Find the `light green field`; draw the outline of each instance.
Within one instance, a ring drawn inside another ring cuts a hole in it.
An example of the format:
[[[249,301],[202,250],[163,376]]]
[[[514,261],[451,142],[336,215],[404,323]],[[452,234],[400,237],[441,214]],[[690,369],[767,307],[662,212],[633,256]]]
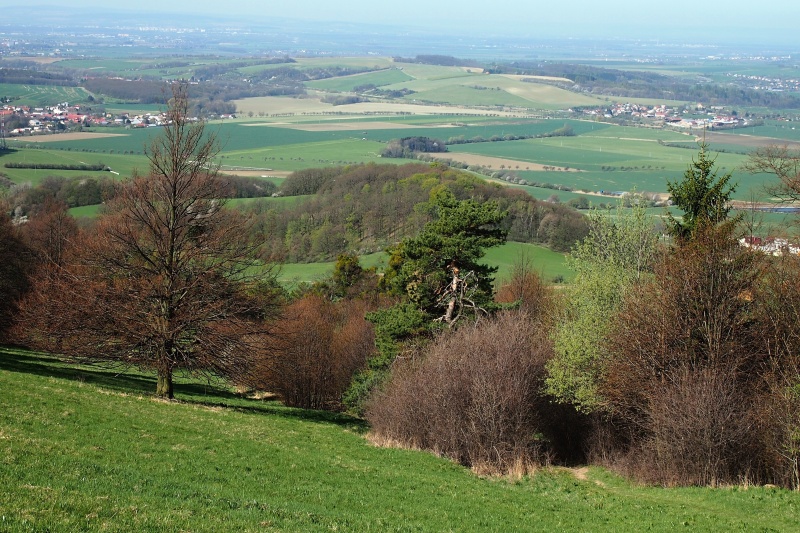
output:
[[[532,102],[503,90],[499,90],[495,88],[477,88],[470,86],[454,85],[427,90],[406,96],[406,100],[417,101],[423,101],[473,106],[491,106],[532,107]]]
[[[380,87],[403,82],[412,79],[411,77],[399,70],[395,69],[384,70],[335,78],[306,82],[306,85],[311,88],[337,92],[347,92],[352,91],[354,87],[370,84]]]
[[[103,206],[101,205],[87,205],[89,206],[84,206],[72,208],[68,210],[69,214],[73,217],[80,219],[81,218],[87,218],[89,219],[96,218],[99,214]]]
[[[22,106],[29,106],[40,107],[48,105],[55,105],[62,102],[67,102],[73,105],[86,103],[89,93],[82,88],[78,87],[45,86],[35,85],[10,84],[0,84],[0,96],[14,98],[13,105]]]
[[[308,263],[289,263],[281,264],[278,278],[280,282],[286,285],[296,285],[300,283],[311,283],[319,281],[332,275],[335,264],[335,260],[330,262]],[[380,271],[386,267],[387,255],[382,252],[359,256],[359,263],[364,268],[376,268]]]
[[[500,268],[495,276],[498,283],[509,279],[514,265],[523,259],[527,259],[534,270],[540,273],[544,280],[549,282],[557,277],[567,281],[574,277],[574,273],[566,267],[564,254],[552,251],[544,247],[525,243],[509,242],[501,246],[487,250],[483,262],[488,265]],[[281,270],[279,278],[282,283],[293,284],[318,281],[333,274],[335,262],[324,262],[322,263],[294,263],[281,265]],[[383,253],[376,253],[359,257],[362,266],[366,268],[377,267],[379,271],[386,267],[387,256]]]
[[[224,531],[666,531],[796,531],[800,494],[784,490],[753,487],[667,489],[638,486],[598,468],[589,468],[581,479],[567,469],[543,469],[518,481],[478,477],[462,467],[426,452],[378,448],[365,441],[362,421],[327,413],[285,408],[276,402],[244,398],[219,382],[177,378],[175,402],[156,401],[150,394],[155,387],[155,376],[126,370],[68,364],[46,355],[0,348],[0,511],[3,531],[123,531],[152,532],[175,531],[211,532]]]
[[[615,127],[620,137],[615,137],[611,131],[605,129],[602,136],[589,134],[572,137],[560,137],[491,143],[484,143],[450,146],[452,159],[458,159],[456,154],[461,152],[581,170],[578,172],[518,172],[521,178],[533,181],[566,185],[576,189],[591,190],[629,191],[635,188],[640,191],[666,192],[666,179],[674,180],[681,177],[698,151],[660,145],[652,139],[638,138],[639,129],[630,127]],[[748,199],[754,191],[760,198],[764,196],[763,183],[767,176],[753,176],[738,171],[746,160],[746,156],[732,153],[715,153],[717,168],[723,172],[733,171],[734,177],[741,185],[735,196],[738,199]]]
[[[113,154],[100,152],[85,152],[73,150],[37,149],[19,149],[0,157],[0,171],[8,175],[11,180],[17,183],[30,183],[35,185],[48,176],[55,176],[74,177],[91,175],[112,178],[130,177],[134,169],[145,171],[149,165],[146,157],[138,155]],[[8,162],[69,164],[91,164],[103,163],[119,174],[100,171],[95,172],[45,169],[20,169],[3,167]],[[15,146],[10,141],[9,146]]]

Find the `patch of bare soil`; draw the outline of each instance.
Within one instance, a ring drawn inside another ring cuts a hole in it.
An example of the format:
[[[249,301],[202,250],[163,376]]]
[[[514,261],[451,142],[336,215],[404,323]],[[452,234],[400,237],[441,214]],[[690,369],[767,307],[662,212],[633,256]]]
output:
[[[284,178],[289,176],[293,171],[266,170],[266,169],[255,170],[251,169],[224,169],[220,169],[220,173],[233,176],[252,177],[275,177]]]
[[[577,480],[582,481],[593,481],[593,483],[601,487],[605,487],[604,483],[598,480],[589,480],[588,475],[590,469],[586,466],[575,468],[566,468]]]
[[[444,161],[454,161],[463,163],[469,165],[477,165],[493,169],[498,169],[540,171],[546,170],[545,165],[517,160],[465,153],[453,153],[449,152],[445,153],[435,152],[437,153],[425,153],[430,157]],[[580,170],[571,168],[567,170],[562,167],[547,166],[547,170],[563,171],[570,172],[580,172]]]

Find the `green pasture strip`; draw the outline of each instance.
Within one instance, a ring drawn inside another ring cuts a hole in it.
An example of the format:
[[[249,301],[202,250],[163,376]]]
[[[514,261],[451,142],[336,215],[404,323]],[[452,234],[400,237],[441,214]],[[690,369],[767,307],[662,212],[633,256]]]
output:
[[[18,106],[25,106],[40,107],[50,105],[54,105],[63,102],[67,102],[72,105],[86,103],[89,93],[82,88],[78,87],[14,84],[1,83],[0,86],[0,97],[6,97],[13,98],[13,105]]]
[[[549,468],[516,482],[478,477],[465,469],[429,453],[375,447],[365,442],[362,422],[342,416],[283,407],[273,401],[250,400],[233,393],[220,383],[178,378],[175,402],[156,401],[150,394],[156,383],[152,375],[94,366],[70,365],[48,355],[3,348],[0,352],[0,478],[0,512],[3,531],[326,531],[335,530],[358,531],[671,531],[688,528],[693,531],[795,530],[800,493],[758,487],[718,489],[697,488],[675,489],[640,487],[598,468],[589,468],[587,480],[578,480],[571,472]]]
[[[295,58],[296,63],[268,64],[256,64],[251,66],[241,67],[236,70],[243,74],[255,74],[270,70],[281,68],[291,68],[299,70],[304,70],[337,67],[348,67],[356,69],[368,69],[377,70],[391,68],[393,64],[390,58],[380,57],[330,57],[326,58]]]
[[[499,282],[509,279],[514,265],[523,258],[528,259],[532,267],[543,276],[547,282],[557,277],[567,280],[574,278],[574,273],[566,267],[564,254],[552,251],[542,246],[532,244],[513,242],[509,242],[501,246],[487,250],[483,262],[488,265],[499,267],[495,280]],[[293,284],[318,281],[333,274],[335,261],[314,263],[289,263],[281,265],[281,270],[279,278],[282,283]],[[364,268],[377,267],[380,272],[385,268],[387,260],[386,254],[381,252],[360,256],[360,263]]]
[[[157,114],[166,111],[166,106],[157,104],[143,104],[135,102],[130,103],[115,103],[106,105],[106,112],[113,114],[120,114],[139,115],[147,113]]]
[[[750,126],[728,130],[720,130],[714,132],[729,135],[752,135],[762,137],[774,138],[777,145],[784,141],[800,141],[800,123],[796,122],[770,120],[766,120],[763,126]]]
[[[44,149],[18,149],[5,154],[0,159],[0,171],[8,175],[10,179],[16,183],[30,183],[35,185],[48,176],[62,176],[67,177],[90,176],[119,179],[130,176],[135,168],[144,173],[148,167],[148,160],[143,155],[132,155],[114,154],[94,151],[86,152],[74,150]],[[49,169],[21,169],[4,167],[5,162],[70,164],[88,164],[103,163],[111,168],[116,174],[104,171],[95,172]]]
[[[145,59],[66,59],[54,63],[55,66],[70,69],[96,70],[100,74],[104,74],[108,72],[118,72],[133,71],[138,69],[143,65],[158,62],[160,59],[150,58]]]
[[[410,76],[397,69],[387,69],[374,72],[370,72],[347,76],[306,82],[307,87],[329,91],[344,92],[353,91],[354,87],[370,84],[380,87],[403,82],[412,79]]]
[[[611,125],[603,123],[595,123],[598,124],[604,124],[610,127],[604,128],[585,133],[583,137],[605,137],[620,140],[647,140],[652,141],[679,142],[696,143],[694,136],[687,133],[683,133],[668,129]]]
[[[457,105],[478,106],[507,106],[531,108],[536,107],[533,102],[509,93],[503,90],[491,89],[477,89],[473,87],[458,85],[453,85],[419,92],[405,97],[406,100],[445,103]]]
[[[227,166],[235,166],[261,168],[272,168],[276,170],[292,171],[301,169],[362,163],[373,161],[402,164],[410,161],[405,159],[380,159],[379,155],[385,146],[381,143],[356,139],[344,139],[320,142],[273,146],[267,145],[263,148],[223,153],[218,161]]]
[[[391,58],[385,57],[375,57],[367,56],[361,57],[355,56],[353,57],[321,57],[295,58],[295,65],[305,68],[351,67],[356,68],[382,69],[391,67],[395,65]]]
[[[312,283],[328,277],[334,272],[335,261],[328,262],[308,263],[287,263],[281,264],[278,278],[280,282],[286,285],[296,285],[300,283]],[[359,256],[359,262],[363,268],[376,268],[381,271],[385,268],[388,257],[385,253],[381,252]]]
[[[80,207],[70,208],[68,211],[71,216],[75,218],[86,218],[90,219],[97,218],[101,211],[103,205],[89,205]]]
[[[526,260],[530,267],[539,274],[545,282],[550,282],[557,278],[568,282],[574,278],[575,272],[566,267],[566,255],[553,251],[545,247],[533,244],[514,242],[508,242],[503,245],[486,250],[486,254],[481,262],[488,265],[498,267],[498,271],[495,276],[496,280],[495,285],[497,286],[510,279],[515,265],[521,264]]]

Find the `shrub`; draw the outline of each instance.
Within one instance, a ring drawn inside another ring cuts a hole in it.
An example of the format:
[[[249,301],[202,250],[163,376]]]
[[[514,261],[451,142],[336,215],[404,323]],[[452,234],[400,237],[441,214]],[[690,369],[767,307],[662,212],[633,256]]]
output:
[[[317,295],[309,295],[289,306],[282,323],[281,334],[275,350],[266,358],[258,363],[254,373],[255,377],[248,385],[257,389],[277,393],[288,406],[314,409],[341,410],[341,396],[356,372],[363,368],[374,347],[372,327],[364,318],[368,305],[361,301],[349,301],[331,302]]]
[[[763,470],[755,465],[761,460],[754,452],[757,440],[750,412],[756,402],[763,356],[758,323],[754,319],[752,293],[759,266],[760,257],[738,246],[728,228],[706,228],[696,234],[694,240],[662,256],[655,266],[655,276],[647,282],[635,286],[626,294],[620,314],[615,318],[609,338],[599,392],[619,431],[626,434],[625,452],[628,456],[631,473],[643,480],[671,484],[702,484],[735,483],[744,478],[758,479]]]
[[[465,465],[486,472],[506,472],[548,462],[550,450],[547,439],[547,401],[540,392],[544,374],[544,364],[553,352],[546,331],[535,326],[527,312],[501,312],[496,317],[443,334],[428,347],[424,356],[395,366],[391,380],[384,390],[376,395],[368,406],[367,415],[376,440],[400,443],[404,446],[432,450]]]

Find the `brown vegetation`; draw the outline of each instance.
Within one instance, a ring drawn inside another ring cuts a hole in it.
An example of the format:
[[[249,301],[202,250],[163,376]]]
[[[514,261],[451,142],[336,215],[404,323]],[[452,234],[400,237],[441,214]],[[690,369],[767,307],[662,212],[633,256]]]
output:
[[[546,414],[547,401],[540,393],[544,372],[544,364],[550,355],[551,347],[546,331],[536,327],[527,314],[518,312],[506,312],[493,319],[462,327],[454,333],[444,334],[432,344],[423,357],[397,366],[386,389],[373,400],[368,408],[367,417],[375,434],[382,438],[401,442],[406,446],[429,449],[472,467],[504,472],[521,462],[531,466],[547,462],[549,451],[541,432],[547,429]]]
[[[333,302],[321,296],[312,294],[304,297],[289,306],[282,317],[279,337],[272,344],[272,349],[255,363],[251,376],[243,382],[252,388],[276,393],[286,405],[312,409],[340,410],[343,393],[355,373],[363,368],[374,349],[374,336],[372,326],[363,318],[370,307],[367,302],[360,300],[348,300]]]

